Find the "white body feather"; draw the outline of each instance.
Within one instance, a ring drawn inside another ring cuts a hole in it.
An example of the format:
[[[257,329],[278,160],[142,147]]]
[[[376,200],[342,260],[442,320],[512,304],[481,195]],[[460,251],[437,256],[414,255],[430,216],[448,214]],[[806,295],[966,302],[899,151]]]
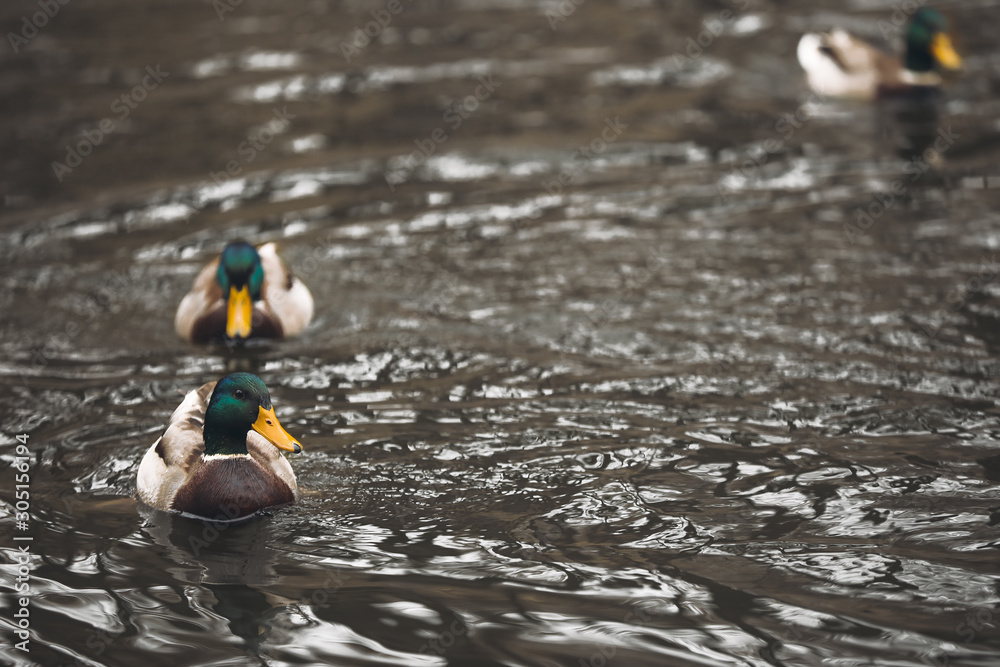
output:
[[[311,321],[314,311],[314,302],[311,294],[302,281],[292,276],[291,287],[287,286],[289,272],[277,254],[275,243],[267,243],[258,248],[265,275],[262,291],[262,299],[263,307],[269,310],[273,317],[282,324],[285,337],[299,334]]]
[[[809,86],[819,94],[826,96],[866,99],[874,98],[879,82],[879,71],[873,55],[869,48],[858,48],[857,40],[844,30],[836,29],[829,33],[822,34],[814,33],[805,34],[800,40],[797,49],[797,57],[806,74]],[[843,66],[826,53],[824,49],[832,49],[841,55]]]

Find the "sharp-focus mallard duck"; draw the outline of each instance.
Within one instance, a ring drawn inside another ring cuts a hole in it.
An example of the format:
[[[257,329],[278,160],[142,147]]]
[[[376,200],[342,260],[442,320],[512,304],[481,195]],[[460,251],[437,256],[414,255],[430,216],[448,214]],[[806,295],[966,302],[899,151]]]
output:
[[[247,516],[263,508],[292,502],[296,499],[297,485],[291,466],[279,450],[301,452],[301,446],[281,425],[275,415],[267,388],[257,375],[242,372],[228,375],[217,382],[210,382],[188,393],[172,415],[164,433],[147,451],[140,464],[137,477],[137,491],[141,500],[157,509],[178,511],[213,519],[234,519]]]
[[[809,86],[820,95],[868,100],[884,96],[904,95],[916,89],[936,88],[941,84],[940,70],[958,70],[963,62],[952,46],[946,21],[938,11],[923,7],[913,15],[906,32],[903,58],[875,46],[838,28],[828,33],[812,33],[804,35],[799,42],[797,52],[798,60],[806,72]]]
[[[202,343],[222,339],[242,340],[252,337],[280,338],[297,334],[305,328],[312,318],[314,305],[312,297],[305,285],[288,270],[276,252],[275,244],[267,243],[257,248],[243,241],[237,241],[226,246],[219,258],[208,265],[198,275],[192,289],[182,300],[175,318],[175,329],[180,336],[192,342]]]

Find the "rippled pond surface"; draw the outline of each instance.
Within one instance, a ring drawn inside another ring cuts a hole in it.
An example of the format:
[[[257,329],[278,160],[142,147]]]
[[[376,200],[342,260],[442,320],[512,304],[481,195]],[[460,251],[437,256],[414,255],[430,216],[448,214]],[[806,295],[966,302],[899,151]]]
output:
[[[888,1],[836,3],[463,0],[399,4],[347,1],[132,3],[105,1],[67,4],[17,50],[0,49],[3,106],[0,239],[3,608],[1,662],[22,665],[789,665],[987,666],[1000,663],[1000,450],[1000,208],[1000,63],[996,2],[947,3],[967,68],[927,113],[820,100],[808,92],[793,53],[801,32],[839,23],[876,37],[895,9]],[[137,463],[185,392],[236,368],[257,372],[269,386],[282,422],[306,447],[293,461],[303,498],[244,526],[217,527],[148,510],[134,499]],[[301,338],[234,349],[185,345],[172,331],[173,312],[200,267],[235,238],[276,242],[317,299],[317,318]],[[15,435],[25,433],[30,451],[30,654],[15,649],[17,552],[14,491]],[[37,4],[11,1],[0,9],[2,31],[18,31]]]

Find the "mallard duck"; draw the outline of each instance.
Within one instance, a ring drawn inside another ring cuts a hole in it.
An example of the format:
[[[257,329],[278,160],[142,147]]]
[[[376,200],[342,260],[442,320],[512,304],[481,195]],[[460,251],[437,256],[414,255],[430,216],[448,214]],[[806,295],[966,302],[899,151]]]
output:
[[[952,46],[946,21],[939,11],[923,7],[913,15],[906,32],[905,50],[902,59],[838,28],[828,33],[812,33],[802,36],[797,49],[798,60],[806,72],[809,85],[816,92],[825,96],[853,98],[868,100],[883,96],[904,95],[916,89],[939,87],[942,80],[938,70],[958,70],[963,62]]]
[[[297,485],[293,470],[279,450],[301,452],[301,445],[281,425],[275,415],[268,390],[259,377],[250,373],[241,372],[228,375],[217,382],[210,382],[188,393],[178,408],[174,411],[164,432],[148,449],[139,466],[137,477],[137,493],[142,501],[156,509],[177,511],[214,519],[234,519],[250,515],[263,508],[292,502],[296,499]]]
[[[304,284],[289,271],[277,254],[275,244],[268,243],[256,248],[244,240],[227,244],[219,258],[208,265],[198,275],[191,290],[181,301],[175,319],[175,329],[180,336],[191,342],[202,343],[220,339],[241,340],[253,337],[280,338],[297,334],[305,328],[312,318],[314,305],[312,296]]]

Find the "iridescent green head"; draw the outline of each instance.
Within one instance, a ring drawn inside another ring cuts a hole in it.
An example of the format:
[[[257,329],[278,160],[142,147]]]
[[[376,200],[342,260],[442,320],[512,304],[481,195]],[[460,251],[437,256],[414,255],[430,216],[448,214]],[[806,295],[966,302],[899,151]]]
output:
[[[254,246],[244,241],[236,241],[227,245],[222,253],[216,275],[217,280],[224,293],[228,293],[231,287],[241,288],[247,286],[251,297],[255,300],[259,300],[261,287],[263,283],[264,273],[259,254]]]
[[[216,273],[216,279],[227,302],[227,321],[226,334],[229,338],[244,339],[250,337],[253,307],[253,302],[261,300],[261,290],[264,280],[264,272],[260,257],[256,249],[246,241],[236,241],[227,245],[222,253]]]
[[[915,72],[927,72],[937,69],[955,70],[960,68],[962,63],[961,58],[955,51],[948,33],[948,25],[946,19],[939,11],[929,8],[922,8],[914,14],[906,34],[906,49],[904,64],[906,69]]]
[[[260,378],[253,374],[241,372],[227,375],[218,382],[209,401],[205,414],[204,425],[205,455],[232,455],[247,454],[246,440],[250,429],[258,432],[276,447],[287,451],[300,452],[302,447],[297,440],[285,431],[275,415],[268,390]]]

